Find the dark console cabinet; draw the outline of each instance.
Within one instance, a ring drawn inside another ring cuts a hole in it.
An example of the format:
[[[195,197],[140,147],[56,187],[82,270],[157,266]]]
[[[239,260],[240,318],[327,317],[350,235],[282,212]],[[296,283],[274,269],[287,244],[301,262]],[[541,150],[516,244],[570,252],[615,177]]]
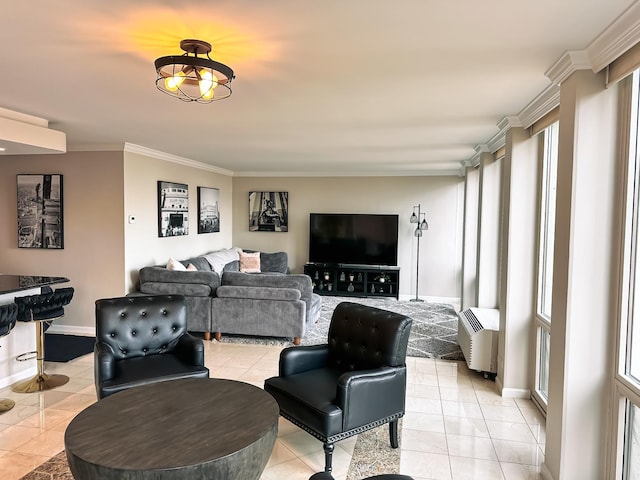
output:
[[[339,264],[308,263],[304,267],[304,273],[310,277],[313,284],[314,292],[323,295],[351,296],[392,297],[399,298],[399,267],[387,267]]]

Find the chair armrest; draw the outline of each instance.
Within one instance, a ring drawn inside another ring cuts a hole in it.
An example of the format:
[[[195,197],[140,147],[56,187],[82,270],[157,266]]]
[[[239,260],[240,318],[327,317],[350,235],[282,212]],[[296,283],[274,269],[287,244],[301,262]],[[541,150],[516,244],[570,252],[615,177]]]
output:
[[[98,385],[106,381],[113,379],[115,375],[115,363],[116,361],[114,353],[111,346],[102,342],[97,342],[94,346],[94,370],[95,380]]]
[[[186,333],[179,338],[174,350],[176,354],[181,360],[187,364],[195,366],[204,366],[204,345],[202,340]]]
[[[374,420],[400,413],[404,415],[406,384],[406,366],[396,367],[385,367],[370,370],[344,373],[338,380],[336,395],[336,403],[343,411],[345,415],[344,422],[344,428],[349,429],[368,423]]]
[[[279,376],[284,377],[311,370],[324,367],[326,366],[328,357],[328,345],[314,345],[312,346],[307,346],[289,347],[282,350],[280,355],[279,368]]]
[[[216,296],[220,298],[232,298],[249,299],[270,300],[293,301],[300,300],[300,291],[292,288],[259,287],[245,286],[234,286],[229,285],[217,287]]]

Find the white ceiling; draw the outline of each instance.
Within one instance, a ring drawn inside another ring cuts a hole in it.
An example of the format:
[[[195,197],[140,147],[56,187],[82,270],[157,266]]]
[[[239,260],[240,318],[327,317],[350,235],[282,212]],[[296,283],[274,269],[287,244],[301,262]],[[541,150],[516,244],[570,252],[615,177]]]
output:
[[[410,174],[454,172],[476,153],[475,146],[486,143],[499,132],[498,122],[506,116],[516,115],[551,84],[545,73],[567,50],[583,50],[636,0],[398,0],[394,2],[377,0],[273,0],[195,1],[68,0],[62,1],[4,1],[0,17],[0,107],[47,119],[50,128],[66,132],[68,150],[122,149],[125,142],[219,167],[239,174]],[[199,38],[213,44],[212,58],[232,66],[236,74],[231,98],[206,105],[181,102],[156,90],[153,60],[159,56],[180,54],[179,41],[184,38]]]

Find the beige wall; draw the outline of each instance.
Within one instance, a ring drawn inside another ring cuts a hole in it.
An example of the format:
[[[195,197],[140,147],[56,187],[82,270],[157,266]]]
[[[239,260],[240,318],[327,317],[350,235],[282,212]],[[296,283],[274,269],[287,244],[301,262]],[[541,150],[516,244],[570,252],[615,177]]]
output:
[[[414,225],[408,222],[413,205],[421,204],[422,211],[426,211],[429,228],[420,241],[420,296],[437,297],[459,300],[460,294],[462,204],[464,183],[463,178],[451,176],[430,176],[426,177],[327,177],[318,178],[286,177],[271,178],[255,177],[233,177],[233,244],[240,247],[266,251],[284,250],[288,252],[290,266],[294,272],[301,272],[308,258],[308,225],[309,213],[384,213],[399,214],[399,264],[401,268],[401,283],[400,296],[415,296],[416,256],[416,240],[413,236]],[[289,231],[285,233],[248,232],[248,196],[250,191],[289,191]]]
[[[0,178],[0,209],[2,221],[0,232],[0,272],[7,274],[37,274],[69,277],[70,282],[59,286],[72,286],[75,290],[74,300],[66,309],[66,316],[54,324],[55,328],[62,330],[72,325],[75,333],[94,334],[94,300],[101,297],[121,295],[124,291],[122,279],[124,274],[124,232],[122,219],[123,203],[123,152],[76,152],[57,155],[2,156],[0,160],[2,167]],[[64,249],[60,250],[17,248],[17,210],[16,174],[63,174]]]
[[[171,256],[180,260],[218,249],[232,246],[232,180],[230,176],[224,175],[205,169],[125,151],[124,156],[124,205],[121,223],[124,227],[125,237],[124,285],[127,292],[137,290],[138,270],[143,266],[165,264]],[[189,234],[184,236],[158,238],[157,181],[184,183],[189,186]],[[197,234],[197,186],[216,188],[220,189],[220,208],[221,220],[220,233]],[[132,225],[128,219],[133,215],[137,219]]]

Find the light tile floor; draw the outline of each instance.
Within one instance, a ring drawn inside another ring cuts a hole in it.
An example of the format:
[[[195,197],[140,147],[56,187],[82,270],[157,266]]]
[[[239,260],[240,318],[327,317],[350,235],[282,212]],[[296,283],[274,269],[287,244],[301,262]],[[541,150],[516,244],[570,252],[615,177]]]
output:
[[[406,412],[402,427],[400,472],[421,480],[530,480],[539,478],[540,465],[544,459],[545,435],[545,420],[530,400],[502,398],[494,392],[494,383],[467,369],[466,363],[407,357],[408,381]],[[91,354],[66,363],[47,363],[45,369],[48,373],[63,373],[72,378],[68,384],[44,393],[18,394],[7,388],[0,390],[0,396],[14,399],[17,403],[11,411],[0,415],[0,480],[16,480],[64,448],[64,430],[75,414],[96,400],[93,379],[93,358]],[[206,363],[213,377],[241,380],[261,387],[265,378],[276,375],[280,347],[229,344],[206,341]],[[306,480],[315,472],[323,469],[324,456],[321,443],[288,422],[280,419],[278,439],[261,480],[272,480],[284,478]],[[334,455],[334,475],[337,480],[345,480],[356,440],[352,438],[336,444]]]

